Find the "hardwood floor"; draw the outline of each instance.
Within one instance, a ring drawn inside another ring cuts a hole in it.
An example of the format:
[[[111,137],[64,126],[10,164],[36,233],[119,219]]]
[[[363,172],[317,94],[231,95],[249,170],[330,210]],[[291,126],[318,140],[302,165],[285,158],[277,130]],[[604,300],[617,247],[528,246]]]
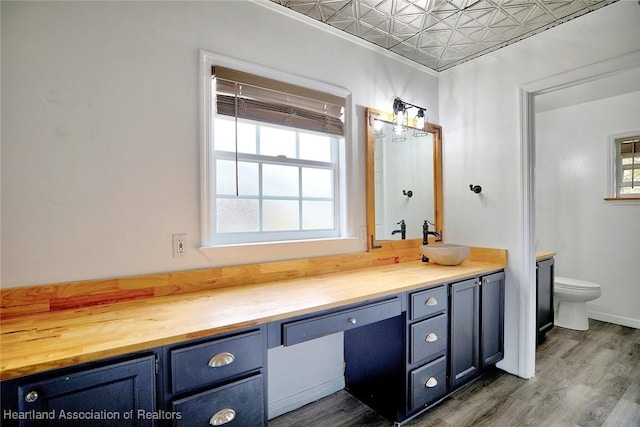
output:
[[[547,334],[546,340],[538,346],[536,357],[536,376],[528,381],[497,370],[468,387],[458,392],[427,413],[405,423],[406,427],[457,426],[579,426],[640,427],[640,330],[602,322],[590,320],[590,330],[585,332],[555,328]],[[323,399],[270,421],[269,427],[314,426],[362,426],[385,427],[393,425],[343,390]]]

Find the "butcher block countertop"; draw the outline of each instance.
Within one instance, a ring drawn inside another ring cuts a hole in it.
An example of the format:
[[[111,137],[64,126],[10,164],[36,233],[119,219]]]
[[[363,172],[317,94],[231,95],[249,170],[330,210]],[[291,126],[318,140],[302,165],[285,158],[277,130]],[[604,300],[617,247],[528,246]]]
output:
[[[3,380],[175,343],[347,305],[427,286],[493,272],[506,268],[506,260],[468,259],[458,266],[442,266],[413,261],[328,274],[174,295],[25,315],[1,320],[0,376]]]
[[[541,251],[537,252],[536,253],[536,261],[540,261],[546,259],[554,257],[556,254],[555,252]]]

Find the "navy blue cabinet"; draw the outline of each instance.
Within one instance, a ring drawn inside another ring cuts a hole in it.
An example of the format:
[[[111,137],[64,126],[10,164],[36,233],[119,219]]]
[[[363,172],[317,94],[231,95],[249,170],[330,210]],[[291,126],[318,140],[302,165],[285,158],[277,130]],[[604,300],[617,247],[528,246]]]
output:
[[[499,272],[476,279],[471,279],[456,283],[450,285],[450,367],[449,382],[452,389],[459,387],[476,377],[484,369],[493,365],[504,358],[504,316],[505,276],[504,272]]]
[[[480,318],[481,326],[480,333],[481,337],[480,350],[481,367],[485,368],[494,364],[503,359],[504,355],[504,320],[505,276],[504,272],[500,272],[483,277],[480,284]]]
[[[552,329],[554,325],[554,304],[553,295],[554,273],[554,259],[550,258],[537,262],[536,267],[536,294],[537,316],[536,320],[537,326],[537,341],[539,342],[544,339],[545,333]]]
[[[266,327],[258,327],[167,346],[154,350],[19,378],[2,382],[2,426],[85,426],[90,427],[115,426],[119,427],[221,425],[232,427],[255,427],[267,425],[266,345]]]
[[[3,425],[36,426],[153,426],[157,417],[156,394],[156,357],[154,353],[133,358],[113,361],[106,364],[91,364],[73,369],[60,370],[2,383],[3,417]]]
[[[266,326],[248,330],[238,331],[165,347],[163,349],[163,359],[165,364],[164,395],[164,405],[172,413],[179,414],[179,418],[174,420],[172,425],[177,427],[190,426],[222,425],[230,427],[254,427],[265,426],[267,422],[267,392],[266,371],[267,343]]]
[[[466,382],[477,374],[480,368],[480,358],[479,354],[480,344],[480,314],[479,279],[475,278],[450,285],[450,372],[449,385],[453,388]]]

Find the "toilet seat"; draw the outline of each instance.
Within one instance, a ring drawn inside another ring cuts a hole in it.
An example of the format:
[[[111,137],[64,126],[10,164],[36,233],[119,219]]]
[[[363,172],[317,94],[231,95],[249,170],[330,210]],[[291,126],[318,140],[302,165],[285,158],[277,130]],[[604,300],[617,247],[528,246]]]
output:
[[[557,276],[554,279],[556,287],[579,291],[581,290],[585,291],[587,290],[594,291],[600,288],[600,285],[595,283],[576,279]]]

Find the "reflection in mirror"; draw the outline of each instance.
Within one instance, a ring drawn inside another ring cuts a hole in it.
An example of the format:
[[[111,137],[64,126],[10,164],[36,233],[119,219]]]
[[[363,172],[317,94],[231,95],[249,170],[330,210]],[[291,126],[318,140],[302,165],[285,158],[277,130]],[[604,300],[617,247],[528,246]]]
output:
[[[428,230],[442,232],[442,196],[441,127],[428,123],[425,130],[410,128],[403,132],[395,132],[391,114],[368,109],[367,150],[367,227],[369,231],[369,250],[384,246],[385,242],[403,245],[421,245],[423,236],[423,225],[425,220],[431,222]]]
[[[434,222],[433,171],[433,135],[425,132],[420,136],[415,136],[412,128],[405,132],[394,132],[392,123],[378,121],[380,129],[374,132],[374,163],[375,209],[375,236],[377,240],[398,240],[402,237],[400,233],[393,233],[400,228],[399,223],[404,220],[406,227],[406,239],[422,238],[422,227],[424,220]],[[402,141],[394,141],[393,138],[406,138]]]

